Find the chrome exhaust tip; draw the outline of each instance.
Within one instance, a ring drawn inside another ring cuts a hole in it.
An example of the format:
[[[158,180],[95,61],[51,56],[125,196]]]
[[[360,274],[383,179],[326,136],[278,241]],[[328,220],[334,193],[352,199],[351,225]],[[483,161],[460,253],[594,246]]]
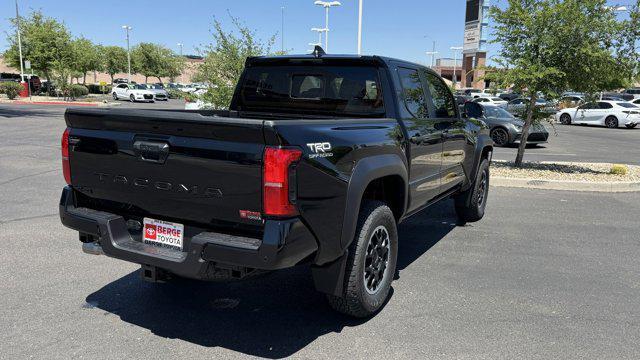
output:
[[[102,247],[96,242],[93,242],[89,243],[83,243],[82,246],[82,251],[87,254],[94,255],[104,255],[104,253]]]

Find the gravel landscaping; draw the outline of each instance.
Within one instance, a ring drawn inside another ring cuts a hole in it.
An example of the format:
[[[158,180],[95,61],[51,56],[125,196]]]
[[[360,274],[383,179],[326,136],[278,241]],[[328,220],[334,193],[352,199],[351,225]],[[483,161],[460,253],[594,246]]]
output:
[[[626,165],[622,165],[622,167],[627,169],[626,174],[619,174],[612,173],[612,169],[619,170],[621,166],[609,163],[572,163],[568,162],[564,163],[534,162],[528,162],[524,163],[522,168],[517,168],[513,167],[514,162],[498,161],[493,161],[491,167],[492,176],[515,179],[554,180],[595,182],[636,182],[640,181],[640,166]]]

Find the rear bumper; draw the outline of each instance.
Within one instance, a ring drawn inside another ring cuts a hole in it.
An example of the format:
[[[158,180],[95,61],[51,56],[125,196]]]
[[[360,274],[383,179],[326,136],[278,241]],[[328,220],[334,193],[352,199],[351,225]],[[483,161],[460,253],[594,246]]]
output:
[[[72,188],[68,186],[63,189],[59,207],[61,221],[65,226],[80,232],[81,238],[101,247],[103,253],[107,256],[143,265],[161,268],[179,276],[198,279],[209,279],[216,268],[233,266],[250,269],[273,270],[292,267],[317,251],[318,245],[313,235],[299,219],[275,220],[266,220],[262,239],[247,238],[211,232],[201,229],[195,229],[196,235],[185,238],[183,251],[166,249],[143,243],[130,234],[124,217],[116,214],[80,207],[76,207]]]

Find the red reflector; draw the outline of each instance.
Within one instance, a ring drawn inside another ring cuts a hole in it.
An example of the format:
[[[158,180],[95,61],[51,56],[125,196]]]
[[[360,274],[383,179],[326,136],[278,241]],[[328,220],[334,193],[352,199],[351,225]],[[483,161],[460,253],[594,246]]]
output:
[[[293,216],[297,214],[297,210],[289,200],[289,171],[290,165],[299,160],[302,154],[301,150],[293,149],[267,147],[264,154],[263,173],[263,210],[266,215],[277,216]]]
[[[67,128],[62,135],[61,144],[62,166],[64,178],[67,184],[71,185],[71,178],[69,158],[69,129]]]

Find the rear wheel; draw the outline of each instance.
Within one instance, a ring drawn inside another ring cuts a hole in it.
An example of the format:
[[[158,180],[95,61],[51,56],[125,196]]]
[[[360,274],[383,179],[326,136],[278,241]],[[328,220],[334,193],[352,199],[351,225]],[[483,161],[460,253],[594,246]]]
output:
[[[379,310],[385,302],[389,294],[390,286],[395,274],[397,256],[398,238],[395,218],[391,210],[385,203],[378,201],[366,201],[360,211],[355,238],[350,246],[345,271],[345,282],[342,296],[327,295],[330,305],[339,312],[356,317],[367,317]]]
[[[490,135],[496,146],[505,146],[509,144],[509,135],[507,131],[505,129],[501,128],[496,128],[492,130]]]
[[[473,185],[465,191],[459,194],[454,198],[455,204],[455,209],[458,217],[461,223],[472,222],[476,222],[483,218],[488,197],[490,173],[489,170],[489,163],[488,159],[483,159],[480,165]]]
[[[614,116],[610,116],[605,119],[605,126],[609,128],[618,128],[618,119]]]
[[[635,124],[631,125],[626,125],[625,124],[626,128],[631,129],[635,128],[637,125],[638,124]]]
[[[563,114],[560,116],[560,120],[561,124],[566,125],[570,125],[572,121],[571,122],[571,118],[569,114]]]

